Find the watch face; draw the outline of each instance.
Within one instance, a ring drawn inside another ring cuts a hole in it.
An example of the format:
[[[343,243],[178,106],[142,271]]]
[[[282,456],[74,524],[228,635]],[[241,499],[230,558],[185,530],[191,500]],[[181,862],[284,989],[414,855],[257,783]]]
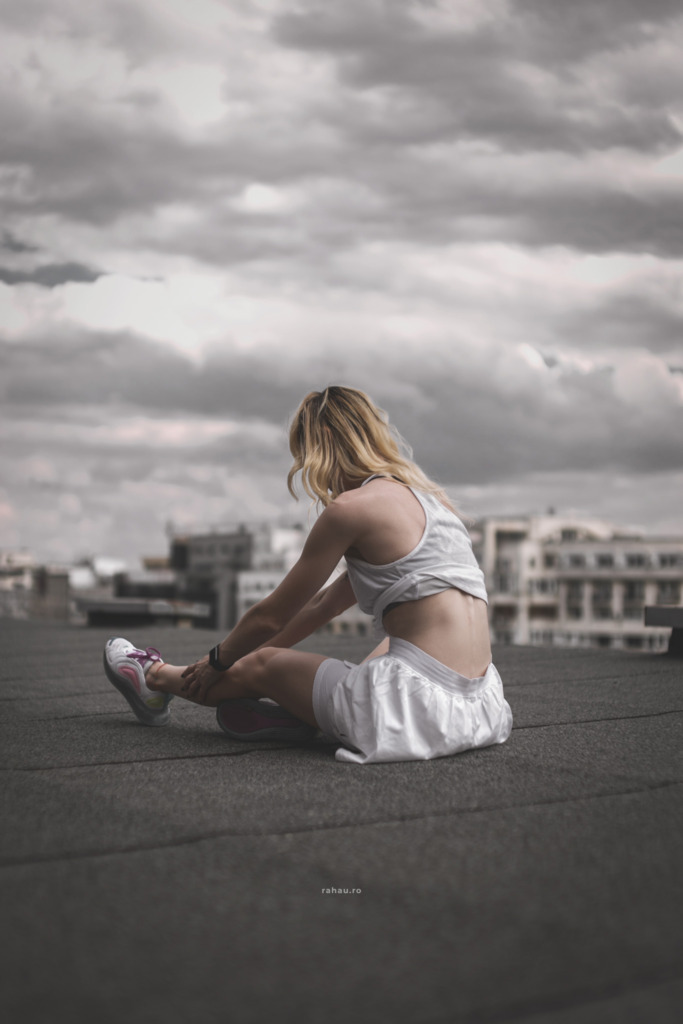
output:
[[[219,645],[216,645],[216,647],[212,649],[209,655],[209,663],[211,667],[218,671],[226,671],[226,670],[219,660]]]

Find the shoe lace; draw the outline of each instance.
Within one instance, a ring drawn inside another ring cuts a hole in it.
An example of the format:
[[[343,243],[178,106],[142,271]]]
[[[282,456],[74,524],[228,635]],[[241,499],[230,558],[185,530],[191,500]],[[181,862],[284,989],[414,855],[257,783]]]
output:
[[[149,661],[161,661],[163,660],[160,653],[156,648],[148,647],[145,651],[139,650],[134,650],[128,653],[125,657],[138,661],[144,668],[144,662]]]

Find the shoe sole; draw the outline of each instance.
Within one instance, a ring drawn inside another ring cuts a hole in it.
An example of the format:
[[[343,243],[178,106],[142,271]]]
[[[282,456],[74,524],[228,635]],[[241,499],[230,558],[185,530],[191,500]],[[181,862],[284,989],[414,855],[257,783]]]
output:
[[[226,736],[232,739],[243,742],[266,740],[286,740],[294,742],[300,742],[312,739],[316,734],[318,730],[314,727],[298,719],[293,715],[277,705],[269,705],[257,700],[245,699],[230,699],[220,703],[216,710],[216,719],[219,726]],[[299,722],[298,726],[286,727],[274,725],[270,727],[259,728],[249,732],[233,730],[221,720],[221,709],[227,705],[234,707],[238,706],[244,709],[257,713],[262,717],[279,719],[286,718]]]
[[[103,655],[104,670],[109,680],[119,691],[128,702],[136,717],[142,724],[153,727],[160,727],[168,724],[170,717],[170,711],[168,705],[162,712],[154,712],[147,707],[136,694],[131,691],[129,687],[118,678],[114,670],[108,662],[105,651]]]

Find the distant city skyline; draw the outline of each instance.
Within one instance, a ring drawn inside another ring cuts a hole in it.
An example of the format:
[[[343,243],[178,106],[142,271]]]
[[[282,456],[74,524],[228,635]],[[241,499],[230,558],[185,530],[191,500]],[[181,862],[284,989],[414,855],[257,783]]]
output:
[[[522,0],[353,0],[338,5],[312,0],[141,0],[137,4],[7,0],[0,15],[4,57],[0,72],[3,226],[0,236],[0,384],[3,446],[0,455],[0,548],[29,548],[39,559],[61,561],[97,554],[134,560],[166,551],[165,523],[186,527],[307,517],[307,500],[295,506],[286,490],[288,419],[305,392],[338,382],[363,388],[388,411],[427,473],[441,481],[468,517],[546,512],[595,516],[648,534],[683,535],[683,76],[680,69],[683,17],[677,0],[577,0],[569,5]]]

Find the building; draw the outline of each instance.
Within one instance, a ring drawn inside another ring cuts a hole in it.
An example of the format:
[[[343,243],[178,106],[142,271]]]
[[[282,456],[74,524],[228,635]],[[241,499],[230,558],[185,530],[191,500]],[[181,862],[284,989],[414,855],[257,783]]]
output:
[[[19,551],[3,550],[0,553],[0,617],[15,618],[27,618],[30,613],[31,596],[33,588],[33,572],[36,567],[34,557],[26,550]]]
[[[68,621],[71,616],[71,600],[68,568],[60,566],[41,566],[33,569],[33,579],[29,609],[29,617],[64,621]]]
[[[239,618],[251,607],[275,590],[285,576],[285,570],[248,570],[237,573],[237,613]],[[320,631],[337,635],[370,636],[372,629],[372,619],[354,605],[323,626]],[[333,576],[337,577],[342,569],[341,565]]]
[[[299,557],[306,535],[303,527],[279,527],[268,524],[260,524],[250,527],[241,524],[235,531],[215,531],[171,539],[170,564],[176,574],[179,594],[188,600],[207,602],[212,606],[211,626],[221,632],[231,630],[256,593],[262,596],[274,588]],[[241,574],[247,574],[239,590]],[[250,574],[256,574],[250,581]]]
[[[644,605],[681,606],[683,575],[683,538],[640,538],[615,535],[609,542],[580,540],[548,545],[547,554],[555,557],[558,589],[557,617],[549,642],[563,645],[612,647],[630,649],[665,650],[671,630],[665,628],[645,627],[644,620]],[[531,642],[538,642],[538,637],[531,636]],[[541,634],[541,642],[548,642]]]
[[[493,641],[501,643],[662,650],[667,647],[669,630],[644,626],[645,604],[681,605],[683,577],[683,538],[648,538],[625,535],[605,521],[548,514],[541,516],[484,518],[471,530],[475,553],[485,574],[489,595],[489,611]]]
[[[68,621],[72,612],[68,568],[58,565],[39,565],[27,550],[16,551],[0,551],[0,618],[35,618]]]
[[[187,600],[210,602],[212,607],[210,626],[220,632],[227,633],[248,609],[274,591],[299,557],[307,536],[304,526],[281,527],[270,524],[259,524],[249,528],[243,525],[234,531],[204,533],[172,539],[169,561],[176,574],[178,595]],[[371,619],[354,606],[323,628],[329,632],[366,636],[371,634]]]
[[[113,563],[108,566],[111,571],[104,576],[97,569],[97,559],[89,566],[80,566],[70,571],[71,585],[74,592],[73,604],[78,617],[90,626],[106,627],[120,631],[124,629],[170,624],[179,627],[203,627],[211,621],[212,608],[209,603],[184,600],[178,597],[176,575],[168,566],[168,560],[164,558],[144,558],[142,570],[120,571],[120,567]]]

